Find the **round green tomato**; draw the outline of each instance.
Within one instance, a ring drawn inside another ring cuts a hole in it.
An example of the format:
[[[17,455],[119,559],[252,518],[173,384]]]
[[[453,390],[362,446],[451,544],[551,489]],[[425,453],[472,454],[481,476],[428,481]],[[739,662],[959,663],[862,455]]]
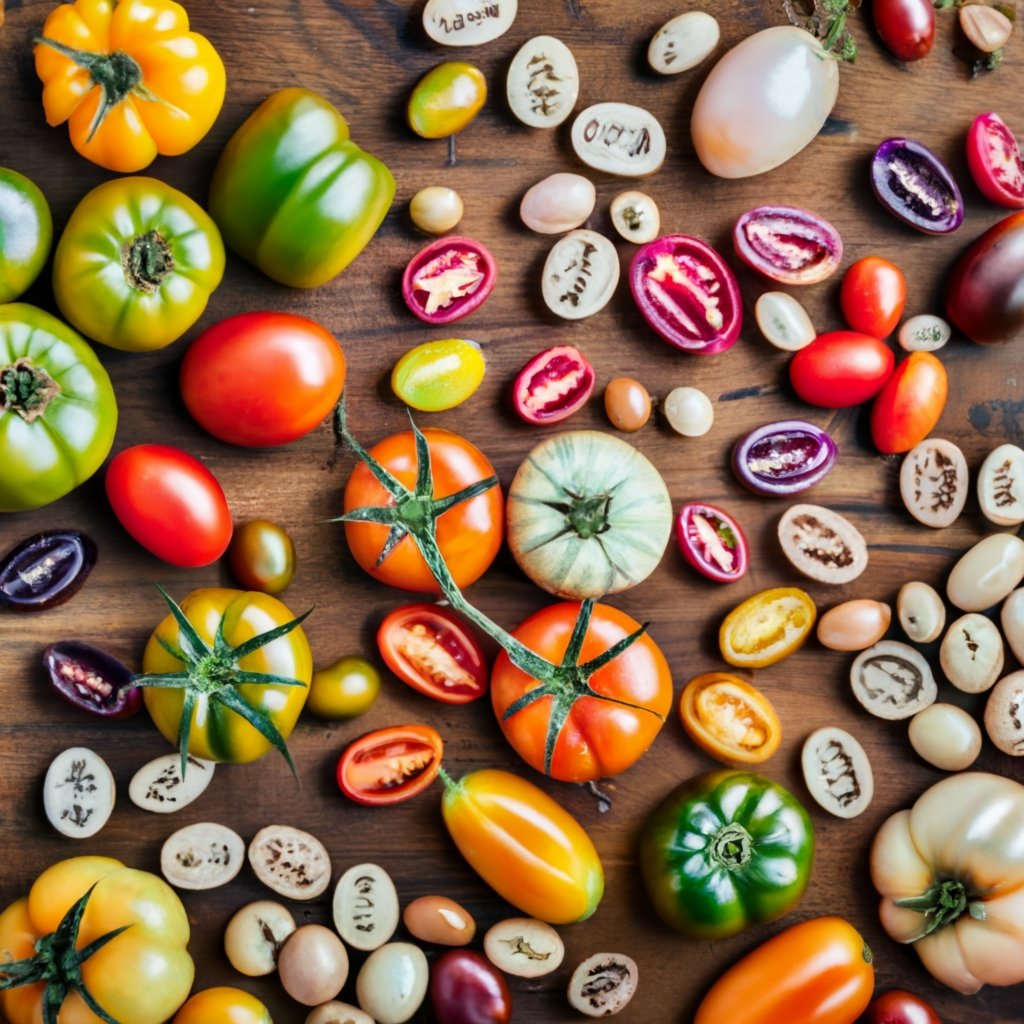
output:
[[[13,170],[0,167],[0,303],[6,303],[18,298],[32,285],[46,261],[52,241],[52,218],[48,204],[41,190],[28,178]]]
[[[810,877],[814,848],[812,819],[797,798],[782,786],[752,772],[725,770],[694,777],[674,789],[648,818],[641,835],[639,860],[645,887],[656,910],[669,925],[694,938],[719,938],[733,935],[750,926],[775,919],[789,911],[802,896]]]
[[[468,399],[481,384],[485,371],[485,361],[479,345],[475,342],[461,339],[445,339],[423,343],[408,351],[396,364],[392,373],[391,382],[394,393],[409,406],[420,411],[435,412],[453,408]]]
[[[487,97],[487,86],[483,73],[474,65],[460,61],[451,61],[439,65],[427,73],[414,87],[407,106],[408,123],[414,132],[422,137],[430,139],[444,138],[459,132],[468,126],[482,107]]]
[[[186,332],[203,314],[210,296],[222,279],[225,257],[219,230],[207,213],[187,196],[161,181],[146,177],[128,177],[105,182],[87,194],[75,209],[58,243],[54,256],[53,285],[55,298],[65,317],[87,336],[113,348],[131,351],[148,351],[165,347]]]
[[[227,553],[231,572],[238,583],[248,590],[255,590],[270,594],[278,594],[287,588],[293,579],[295,570],[295,550],[291,537],[283,528],[267,520],[257,519],[245,523],[235,531]]]
[[[37,508],[60,498],[85,481],[100,467],[112,447],[117,421],[117,404],[109,376],[86,341],[76,332],[50,314],[26,303],[8,303],[0,306],[0,513]]]
[[[367,712],[379,695],[382,680],[378,671],[369,661],[357,656],[348,656],[340,659],[329,666],[314,673],[306,706],[317,716],[327,719],[350,719]]]

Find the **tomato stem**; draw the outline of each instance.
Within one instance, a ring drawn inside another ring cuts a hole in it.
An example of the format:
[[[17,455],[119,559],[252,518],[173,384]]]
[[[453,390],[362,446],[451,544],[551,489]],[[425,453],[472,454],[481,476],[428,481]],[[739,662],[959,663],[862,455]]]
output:
[[[848,16],[860,6],[860,0],[783,0],[783,7],[791,24],[804,29],[818,39],[825,54],[835,59],[853,63],[857,54],[857,45],[849,30]]]
[[[924,893],[919,896],[894,901],[897,906],[924,914],[924,928],[912,941],[917,941],[955,922],[969,907],[966,887],[957,879],[947,879],[933,885]]]
[[[0,370],[0,408],[15,412],[26,422],[30,423],[45,412],[51,401],[61,393],[60,385],[41,367],[36,366],[29,357],[21,357],[14,363]]]
[[[714,836],[710,848],[711,856],[720,866],[729,870],[740,869],[748,863],[753,853],[753,843],[750,835],[742,825],[732,822],[724,827]]]
[[[120,253],[120,261],[127,283],[134,289],[148,295],[155,293],[165,278],[175,269],[175,262],[169,242],[156,230],[152,230],[145,234],[134,237],[123,244]]]

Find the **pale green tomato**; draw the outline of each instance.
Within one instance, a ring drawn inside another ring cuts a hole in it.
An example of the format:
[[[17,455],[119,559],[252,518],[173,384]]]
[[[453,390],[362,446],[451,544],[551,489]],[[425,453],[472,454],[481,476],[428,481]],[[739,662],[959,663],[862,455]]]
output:
[[[357,656],[348,656],[340,659],[324,669],[314,672],[306,706],[319,717],[327,719],[351,719],[368,711],[378,696],[381,688],[381,678],[377,669],[369,661]]]
[[[391,383],[394,393],[409,406],[420,411],[435,412],[453,408],[468,399],[481,384],[485,371],[485,361],[480,347],[476,342],[460,339],[445,339],[423,343],[410,350],[398,362],[392,371]]]

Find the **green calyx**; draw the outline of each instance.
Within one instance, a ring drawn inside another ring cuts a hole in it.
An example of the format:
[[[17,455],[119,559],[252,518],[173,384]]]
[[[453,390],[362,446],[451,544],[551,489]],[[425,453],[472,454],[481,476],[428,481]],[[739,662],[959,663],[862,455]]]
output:
[[[552,703],[545,745],[545,774],[549,774],[558,737],[576,700],[587,697],[632,708],[663,720],[663,716],[647,708],[604,695],[591,687],[590,677],[623,653],[647,631],[645,624],[597,657],[579,665],[579,659],[594,607],[593,599],[583,601],[562,661],[558,665],[535,653],[467,601],[445,563],[436,538],[436,518],[451,507],[497,485],[497,478],[492,476],[446,498],[434,499],[429,448],[426,439],[410,418],[416,442],[417,482],[413,493],[377,463],[348,430],[343,398],[335,411],[335,431],[340,443],[346,444],[368,468],[394,500],[395,505],[359,508],[333,521],[362,521],[389,525],[390,531],[376,563],[380,564],[406,535],[411,537],[451,606],[502,646],[512,663],[539,683],[507,708],[503,716],[506,720],[539,699],[551,697]],[[601,496],[582,503],[588,506],[579,517],[593,529],[598,517],[606,515],[608,498]]]
[[[607,493],[593,496],[578,497],[573,494],[571,503],[566,510],[567,519],[573,529],[581,539],[589,539],[599,535],[608,529],[609,509],[612,498]]]
[[[123,244],[120,254],[121,266],[127,281],[132,288],[148,295],[156,292],[164,280],[175,269],[175,263],[169,242],[157,231],[153,229],[147,233],[133,238]]]
[[[719,866],[728,870],[736,870],[744,867],[749,861],[753,853],[753,842],[750,835],[742,825],[734,822],[726,825],[713,837],[710,847],[711,857]]]
[[[977,920],[984,920],[985,912],[983,905],[970,903],[965,885],[957,879],[947,879],[932,886],[922,895],[894,901],[897,906],[921,913],[925,918],[923,930],[911,941],[917,941],[955,922],[965,911]]]
[[[147,687],[184,690],[184,696],[178,740],[181,757],[181,775],[185,778],[193,714],[200,699],[218,704],[240,716],[280,752],[294,776],[296,770],[285,740],[268,714],[247,701],[237,688],[249,684],[266,685],[305,686],[304,681],[274,674],[246,671],[239,664],[245,657],[298,627],[307,617],[312,609],[289,621],[235,646],[230,645],[224,637],[225,615],[220,618],[212,648],[203,640],[180,607],[158,583],[156,587],[167,604],[178,626],[180,648],[157,636],[158,643],[172,656],[185,664],[184,671],[172,673],[148,673],[133,675],[126,688]]]
[[[26,422],[30,423],[45,412],[52,399],[60,394],[61,388],[45,369],[38,367],[27,357],[22,357],[12,364],[0,370],[0,409],[16,413]]]
[[[99,1005],[83,983],[82,966],[88,959],[129,927],[125,925],[104,934],[80,950],[76,948],[81,922],[94,888],[95,883],[66,913],[54,932],[39,939],[36,943],[34,956],[22,960],[0,963],[0,991],[38,983],[45,983],[42,1007],[43,1024],[58,1024],[59,1011],[67,995],[73,991],[78,993],[93,1013],[106,1024],[120,1024]]]
[[[783,0],[783,5],[790,23],[805,30],[818,39],[824,52],[831,57],[846,62],[854,63],[857,53],[857,44],[849,30],[848,16],[860,6],[860,0]]]

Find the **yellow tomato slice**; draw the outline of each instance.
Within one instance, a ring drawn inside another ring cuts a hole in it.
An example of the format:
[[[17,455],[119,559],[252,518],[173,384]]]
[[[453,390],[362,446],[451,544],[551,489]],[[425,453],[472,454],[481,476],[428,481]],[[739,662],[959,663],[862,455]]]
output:
[[[796,587],[780,587],[767,589],[749,598],[730,612],[722,624],[719,636],[721,653],[726,662],[734,666],[756,668],[771,665],[797,650],[806,640],[815,624],[817,616],[816,606],[808,593]]]
[[[765,761],[775,753],[781,740],[781,725],[775,710],[766,697],[745,681],[730,673],[710,672],[698,676],[688,682],[681,695],[679,708],[682,724],[695,743],[709,755],[727,763],[755,764]]]

